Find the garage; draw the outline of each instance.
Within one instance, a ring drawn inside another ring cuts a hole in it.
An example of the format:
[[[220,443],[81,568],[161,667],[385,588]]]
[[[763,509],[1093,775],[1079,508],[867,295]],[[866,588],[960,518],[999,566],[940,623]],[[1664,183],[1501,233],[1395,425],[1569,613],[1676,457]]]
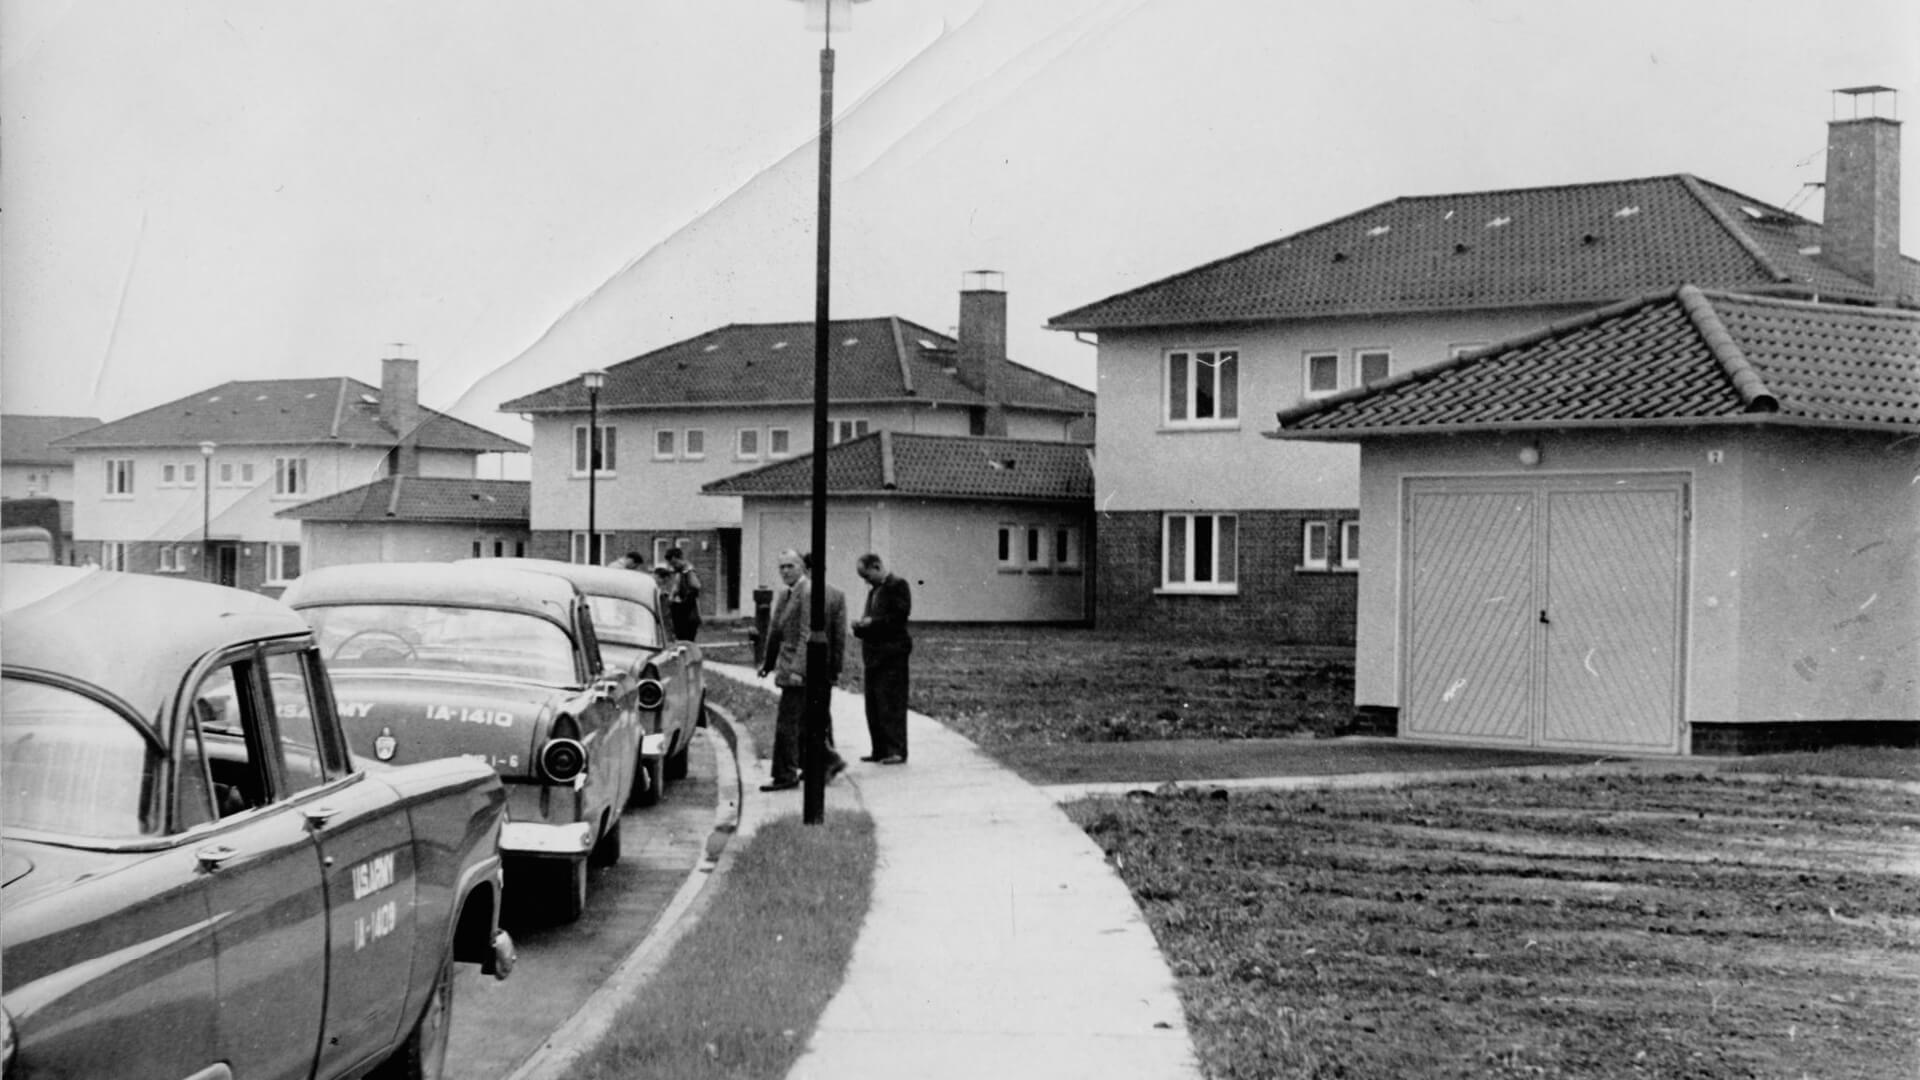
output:
[[[1688,500],[1687,477],[1669,474],[1560,475],[1543,476],[1410,478],[1405,481],[1404,567],[1402,731],[1405,737],[1550,748],[1672,753],[1680,750]]]

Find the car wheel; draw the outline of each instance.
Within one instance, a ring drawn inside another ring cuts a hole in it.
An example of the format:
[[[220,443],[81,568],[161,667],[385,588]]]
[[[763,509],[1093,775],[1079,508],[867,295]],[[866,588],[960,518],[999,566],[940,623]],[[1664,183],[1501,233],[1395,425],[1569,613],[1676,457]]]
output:
[[[658,757],[641,759],[641,775],[636,777],[636,789],[632,801],[635,806],[650,807],[658,803],[663,793],[665,782],[665,759]],[[639,790],[643,783],[645,790]]]
[[[577,921],[585,910],[588,891],[588,858],[574,858],[556,862],[551,887],[554,894],[554,914],[557,924],[567,924]]]
[[[453,961],[450,948],[444,957],[420,1018],[401,1048],[369,1076],[369,1080],[438,1080],[442,1077],[448,1050],[453,993]]]
[[[663,773],[665,780],[684,780],[688,774],[691,733],[689,732],[687,738],[665,759]]]
[[[620,859],[622,852],[621,822],[616,819],[611,828],[601,835],[591,852],[590,859],[593,866],[602,867],[616,864]]]

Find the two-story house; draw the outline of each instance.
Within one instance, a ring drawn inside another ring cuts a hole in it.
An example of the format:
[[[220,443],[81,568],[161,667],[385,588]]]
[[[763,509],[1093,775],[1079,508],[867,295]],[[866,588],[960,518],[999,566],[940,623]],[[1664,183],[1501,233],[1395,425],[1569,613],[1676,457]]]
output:
[[[1352,645],[1360,554],[1359,455],[1354,445],[1265,440],[1275,412],[1403,374],[1621,300],[1683,284],[1762,295],[1913,305],[1920,297],[1912,262],[1898,255],[1897,146],[1887,146],[1887,121],[1868,118],[1831,124],[1823,223],[1687,174],[1560,186],[1399,198],[1053,317],[1049,328],[1098,336],[1098,375],[1096,615],[1099,626],[1236,631],[1280,643]]]
[[[741,498],[701,494],[704,487],[733,474],[813,452],[814,323],[728,325],[607,367],[596,398],[578,378],[505,403],[501,410],[526,415],[533,424],[531,528],[534,555],[586,562],[590,495],[603,561],[632,550],[657,563],[671,545],[681,547],[707,583],[701,602],[710,615],[741,612],[743,588],[770,577],[754,566],[743,579]],[[1089,441],[1096,401],[1092,392],[1010,361],[1006,356],[1006,296],[998,273],[975,272],[963,281],[957,339],[901,317],[832,320],[829,335],[830,446],[878,431],[1059,441]],[[589,485],[590,426],[598,433],[598,469]]]
[[[41,525],[59,534],[58,550],[65,552],[72,547],[73,458],[69,451],[52,447],[53,441],[100,424],[98,418],[89,417],[9,414],[0,417],[0,503],[12,504],[6,510],[21,509],[17,523]],[[16,524],[15,516],[9,512],[5,523]]]
[[[483,453],[524,452],[524,445],[418,404],[418,360],[384,359],[380,388],[349,377],[232,381],[55,441],[74,456],[75,535],[78,554],[110,569],[194,576],[246,588],[277,588],[301,573],[301,522],[276,516],[278,511],[390,475],[472,478]]]

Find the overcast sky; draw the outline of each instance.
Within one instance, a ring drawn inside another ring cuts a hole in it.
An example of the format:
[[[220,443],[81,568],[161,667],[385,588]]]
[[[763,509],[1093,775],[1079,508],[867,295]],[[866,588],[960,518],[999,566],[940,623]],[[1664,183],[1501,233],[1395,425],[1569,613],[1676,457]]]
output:
[[[0,390],[6,412],[119,417],[231,379],[347,374],[374,383],[395,342],[420,361],[425,403],[524,440],[527,427],[496,409],[506,399],[730,322],[808,321],[813,311],[819,44],[793,0],[231,0],[0,0]],[[1690,173],[1817,218],[1832,88],[1875,83],[1896,87],[1907,110],[1920,107],[1920,4],[1909,0],[1356,0],[871,0],[836,39],[833,316],[898,315],[950,331],[964,270],[1004,272],[1013,359],[1091,388],[1094,349],[1040,326],[1062,311],[1399,196]],[[1903,250],[1920,254],[1920,163],[1907,151]]]

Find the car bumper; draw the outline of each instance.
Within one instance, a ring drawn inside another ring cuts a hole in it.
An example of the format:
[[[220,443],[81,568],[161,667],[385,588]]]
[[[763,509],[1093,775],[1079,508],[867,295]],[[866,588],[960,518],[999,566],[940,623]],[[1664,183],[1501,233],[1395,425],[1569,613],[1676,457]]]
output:
[[[649,733],[642,736],[641,753],[643,757],[661,757],[667,752],[667,737],[665,733]]]
[[[582,822],[556,825],[533,822],[503,822],[500,838],[500,851],[507,856],[560,857],[576,857],[588,854],[594,843],[592,823]]]

